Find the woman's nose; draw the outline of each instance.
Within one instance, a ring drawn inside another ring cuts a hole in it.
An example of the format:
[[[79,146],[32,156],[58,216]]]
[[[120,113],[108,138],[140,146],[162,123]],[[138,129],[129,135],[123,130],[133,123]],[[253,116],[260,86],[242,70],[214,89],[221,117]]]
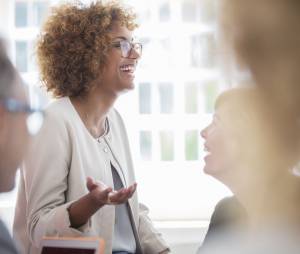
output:
[[[141,52],[140,52],[133,46],[130,52],[129,58],[133,59],[137,59],[137,60],[141,58]]]
[[[204,128],[200,133],[201,137],[205,139],[207,138],[207,131],[208,127]]]

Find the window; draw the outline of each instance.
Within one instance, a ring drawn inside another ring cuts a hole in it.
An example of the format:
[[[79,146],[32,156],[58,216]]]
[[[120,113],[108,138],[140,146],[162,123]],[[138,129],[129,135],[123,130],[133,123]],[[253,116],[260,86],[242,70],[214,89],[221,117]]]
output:
[[[15,5],[15,23],[16,27],[26,27],[28,23],[27,22],[28,18],[27,3],[25,2],[16,2]]]
[[[160,134],[161,160],[162,161],[170,161],[174,160],[174,136],[172,132],[173,131],[161,131]]]
[[[193,0],[189,1],[183,1],[182,4],[182,10],[181,8],[182,14],[182,18],[183,22],[196,22],[198,17],[197,13],[198,11],[197,5],[198,5],[197,1],[192,1]]]
[[[16,65],[17,69],[21,72],[27,72],[28,70],[28,51],[27,42],[25,41],[17,41],[16,44]]]
[[[17,28],[36,27],[40,26],[44,18],[45,17],[49,7],[49,1],[37,0],[25,1],[27,0],[16,0],[15,3],[15,9],[14,13],[15,19],[15,25]]]
[[[140,131],[140,153],[142,160],[147,161],[151,160],[152,158],[152,138],[151,131]]]
[[[173,102],[174,92],[173,85],[170,83],[160,83],[159,86],[160,107],[160,113],[165,114],[169,114],[173,112]]]
[[[197,114],[199,111],[199,98],[198,93],[199,91],[197,83],[188,83],[186,84],[185,85],[185,107],[185,113],[188,114]]]
[[[151,84],[149,83],[140,83],[139,88],[139,110],[140,114],[150,114],[151,112],[152,105],[151,98]]]
[[[197,130],[190,130],[185,132],[185,159],[188,161],[197,161],[199,158],[198,153],[199,155],[199,144],[198,146],[199,131]]]
[[[159,11],[159,17],[161,22],[166,22],[170,20],[171,11],[170,8],[169,2],[164,2],[166,3],[161,4]]]
[[[216,56],[216,54],[214,36],[213,34],[201,34],[197,35],[191,36],[191,67],[214,68],[216,64],[215,60]]]

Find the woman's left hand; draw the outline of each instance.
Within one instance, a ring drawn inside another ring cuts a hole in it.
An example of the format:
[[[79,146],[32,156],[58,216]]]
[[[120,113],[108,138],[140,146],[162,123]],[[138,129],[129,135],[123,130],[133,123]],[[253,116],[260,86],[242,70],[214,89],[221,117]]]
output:
[[[109,196],[109,204],[118,205],[118,204],[122,204],[128,201],[133,195],[136,190],[137,186],[137,183],[134,183],[134,184],[126,188],[123,188],[117,191],[113,191],[109,193],[108,198]]]

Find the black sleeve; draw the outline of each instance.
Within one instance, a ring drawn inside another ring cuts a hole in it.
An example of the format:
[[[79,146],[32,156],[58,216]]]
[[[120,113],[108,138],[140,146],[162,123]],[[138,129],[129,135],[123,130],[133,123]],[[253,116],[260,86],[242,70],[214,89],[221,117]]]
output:
[[[216,206],[211,218],[208,230],[201,246],[198,250],[197,254],[201,254],[208,253],[206,249],[214,249],[219,242],[229,237],[230,237],[231,233],[235,230],[236,226],[241,224],[244,219],[244,214],[245,216],[244,210],[240,204],[235,197],[228,197],[230,198],[225,198],[220,201]]]

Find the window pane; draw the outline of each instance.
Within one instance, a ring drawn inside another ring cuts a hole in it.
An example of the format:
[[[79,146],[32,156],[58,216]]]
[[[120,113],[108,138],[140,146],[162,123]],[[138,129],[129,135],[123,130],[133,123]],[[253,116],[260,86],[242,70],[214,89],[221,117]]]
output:
[[[218,94],[218,82],[216,81],[211,81],[204,85],[204,96],[203,96],[205,99],[205,112],[208,113],[213,113],[214,109],[214,106],[216,98]]]
[[[169,114],[173,112],[174,88],[172,84],[170,83],[161,83],[160,85],[159,83],[159,88],[160,106],[160,112],[163,114]]]
[[[36,26],[40,26],[44,19],[49,7],[49,3],[45,1],[41,2],[34,2],[33,5],[33,16],[34,14],[33,21],[33,25]]]
[[[21,72],[27,72],[28,68],[27,63],[28,65],[27,52],[27,43],[23,41],[17,41],[16,44],[16,63],[17,69]]]
[[[199,151],[198,142],[199,131],[195,130],[190,130],[192,131],[186,131],[185,136],[185,156],[186,160],[198,160],[198,155]]]
[[[149,83],[140,83],[139,88],[139,112],[142,114],[150,114],[151,112],[151,84]]]
[[[182,4],[182,20],[185,22],[196,22],[197,18],[197,7],[196,0],[190,0],[188,1],[184,1]]]
[[[166,22],[170,20],[170,6],[168,2],[165,3],[160,6],[159,13],[159,18],[161,22]]]
[[[206,35],[200,35],[192,36],[191,39],[191,65],[192,67],[209,68],[213,68],[215,65],[215,57],[216,49],[215,44],[214,37],[211,33]]]
[[[27,9],[27,3],[25,2],[16,2],[15,5],[15,23],[16,27],[23,27],[27,26],[27,18],[28,14]]]
[[[148,161],[152,159],[152,138],[151,131],[140,131],[140,155],[143,161],[144,160],[148,160]]]
[[[150,21],[151,19],[151,13],[150,9],[146,7],[147,8],[144,8],[138,12],[137,19],[138,17],[138,24],[143,24]]]
[[[143,57],[140,59],[139,64],[139,65],[141,69],[146,68],[152,66],[153,59],[153,55],[152,51],[156,52],[150,47],[154,47],[153,46],[151,39],[148,37],[141,37],[139,40],[143,47]]]
[[[188,114],[194,114],[198,113],[198,87],[196,83],[189,83],[185,85],[185,112]]]
[[[36,60],[36,55],[34,53],[35,41],[30,41],[27,43],[28,57],[28,71],[31,72],[38,71]]]
[[[216,17],[215,10],[216,10],[215,5],[215,0],[201,0],[199,1],[200,5],[197,9],[200,11],[200,17],[201,21],[207,23],[211,23],[215,21],[216,19],[215,15]]]
[[[160,133],[160,137],[161,155],[161,160],[164,161],[170,161],[174,160],[174,136],[172,132],[170,131],[161,131]]]

